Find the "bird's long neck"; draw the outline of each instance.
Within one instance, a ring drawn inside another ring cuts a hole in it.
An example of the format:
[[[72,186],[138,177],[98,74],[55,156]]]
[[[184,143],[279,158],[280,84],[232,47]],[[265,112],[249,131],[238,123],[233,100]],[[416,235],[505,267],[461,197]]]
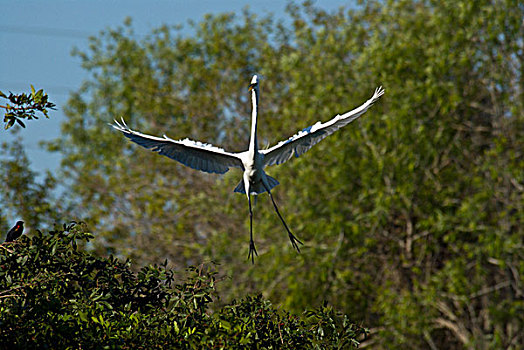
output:
[[[258,103],[258,92],[256,88],[251,89],[252,109],[252,116],[251,135],[250,140],[249,151],[254,152],[258,151],[257,130],[257,125]]]

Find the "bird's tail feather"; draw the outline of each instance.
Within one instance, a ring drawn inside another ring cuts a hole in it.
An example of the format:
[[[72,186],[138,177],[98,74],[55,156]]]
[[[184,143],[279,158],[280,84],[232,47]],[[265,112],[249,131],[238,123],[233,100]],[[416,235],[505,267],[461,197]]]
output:
[[[266,174],[269,186],[269,191],[280,183],[274,178]],[[245,190],[244,181],[243,178],[234,190],[234,192],[238,193],[245,194]],[[251,189],[252,193],[260,194],[266,192],[266,189],[260,183],[260,186],[256,186],[259,188],[255,188]]]
[[[241,194],[245,194],[245,190],[244,183],[243,179],[242,179],[239,184],[238,184],[234,190],[234,192],[241,193]]]
[[[279,184],[279,182],[274,178],[268,175],[266,175],[268,180],[269,186],[269,190],[270,190]]]

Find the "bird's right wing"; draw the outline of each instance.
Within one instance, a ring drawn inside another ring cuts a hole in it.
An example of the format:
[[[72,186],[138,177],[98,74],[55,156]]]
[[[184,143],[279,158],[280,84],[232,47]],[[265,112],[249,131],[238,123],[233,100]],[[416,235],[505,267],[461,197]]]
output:
[[[318,122],[310,127],[304,129],[291,137],[287,140],[279,142],[278,144],[268,149],[259,151],[264,155],[264,165],[267,166],[283,163],[287,161],[294,155],[298,157],[307,151],[316,144],[339,129],[355,120],[367,111],[384,93],[384,89],[380,87],[375,90],[372,97],[359,107],[344,114],[336,116],[325,123]]]
[[[141,146],[168,157],[194,169],[210,173],[217,173],[222,174],[228,171],[230,167],[244,168],[242,162],[236,154],[228,152],[220,148],[207,144],[187,139],[181,140],[173,140],[164,135],[163,138],[153,136],[141,133],[130,129],[122,119],[121,124],[115,120],[115,124],[108,124],[117,130],[122,132],[127,138]]]

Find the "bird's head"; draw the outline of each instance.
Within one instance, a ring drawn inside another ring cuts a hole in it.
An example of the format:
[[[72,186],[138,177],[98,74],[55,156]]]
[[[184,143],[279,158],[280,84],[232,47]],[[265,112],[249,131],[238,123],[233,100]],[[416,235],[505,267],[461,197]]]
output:
[[[22,221],[17,221],[16,226],[19,227],[17,226],[22,226],[23,227],[24,222]]]
[[[254,89],[258,89],[258,76],[256,75],[255,74],[252,78],[251,82],[248,88],[249,92],[250,91]]]

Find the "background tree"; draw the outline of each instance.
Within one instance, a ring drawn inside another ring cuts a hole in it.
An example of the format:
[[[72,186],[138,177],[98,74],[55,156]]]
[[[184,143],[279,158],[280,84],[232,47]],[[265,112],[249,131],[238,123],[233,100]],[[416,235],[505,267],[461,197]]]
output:
[[[38,174],[32,170],[30,164],[20,140],[16,140],[10,143],[4,142],[0,145],[0,149],[3,155],[0,159],[0,182],[3,184],[0,187],[0,230],[2,237],[6,234],[9,228],[13,226],[15,222],[7,222],[7,218],[17,217],[25,221],[26,229],[34,229],[42,227],[52,227],[53,223],[59,219],[62,211],[60,202],[56,201],[55,196],[53,192],[56,188],[56,180],[53,174],[48,172],[39,180]]]
[[[523,343],[523,228],[524,150],[523,5],[517,1],[407,1],[369,2],[353,9],[327,13],[308,4],[289,7],[287,25],[250,14],[209,16],[192,25],[195,34],[185,38],[173,27],[163,26],[141,41],[135,38],[131,23],[95,38],[88,52],[77,52],[92,77],[71,97],[63,130],[64,137],[49,146],[63,155],[63,176],[71,181],[70,192],[76,215],[86,219],[102,236],[94,245],[99,252],[131,257],[141,263],[168,260],[178,268],[209,259],[218,259],[229,278],[222,286],[226,301],[254,290],[294,311],[320,304],[324,298],[373,329],[368,344],[378,348],[518,349]],[[259,258],[254,268],[246,264],[248,233],[245,198],[231,193],[241,174],[233,171],[221,177],[201,174],[133,145],[106,125],[122,115],[131,127],[150,133],[203,140],[237,152],[246,148],[249,132],[249,104],[246,83],[253,72],[261,73],[261,145],[272,144],[302,128],[359,104],[379,84],[385,85],[388,94],[365,118],[322,143],[287,167],[267,169],[282,184],[274,190],[290,226],[306,244],[301,255],[295,255],[267,199],[262,196],[255,210]]]
[[[54,203],[52,193],[55,186],[54,177],[48,172],[41,184],[35,178],[39,175],[30,169],[30,164],[20,140],[9,143],[4,141],[0,145],[1,152],[0,161],[0,181],[3,185],[0,190],[0,232],[6,232],[14,223],[7,221],[7,217],[15,217],[24,218],[29,227],[38,227],[42,224],[50,224],[57,218],[58,208],[58,203]],[[0,108],[4,109],[4,121],[6,130],[14,126],[16,122],[19,126],[26,128],[22,119],[38,119],[39,112],[48,119],[48,109],[54,109],[55,104],[49,101],[49,96],[41,89],[37,91],[31,84],[31,93],[24,93],[7,95],[0,91],[0,98],[6,101],[0,102]],[[54,206],[53,211],[50,206]]]

